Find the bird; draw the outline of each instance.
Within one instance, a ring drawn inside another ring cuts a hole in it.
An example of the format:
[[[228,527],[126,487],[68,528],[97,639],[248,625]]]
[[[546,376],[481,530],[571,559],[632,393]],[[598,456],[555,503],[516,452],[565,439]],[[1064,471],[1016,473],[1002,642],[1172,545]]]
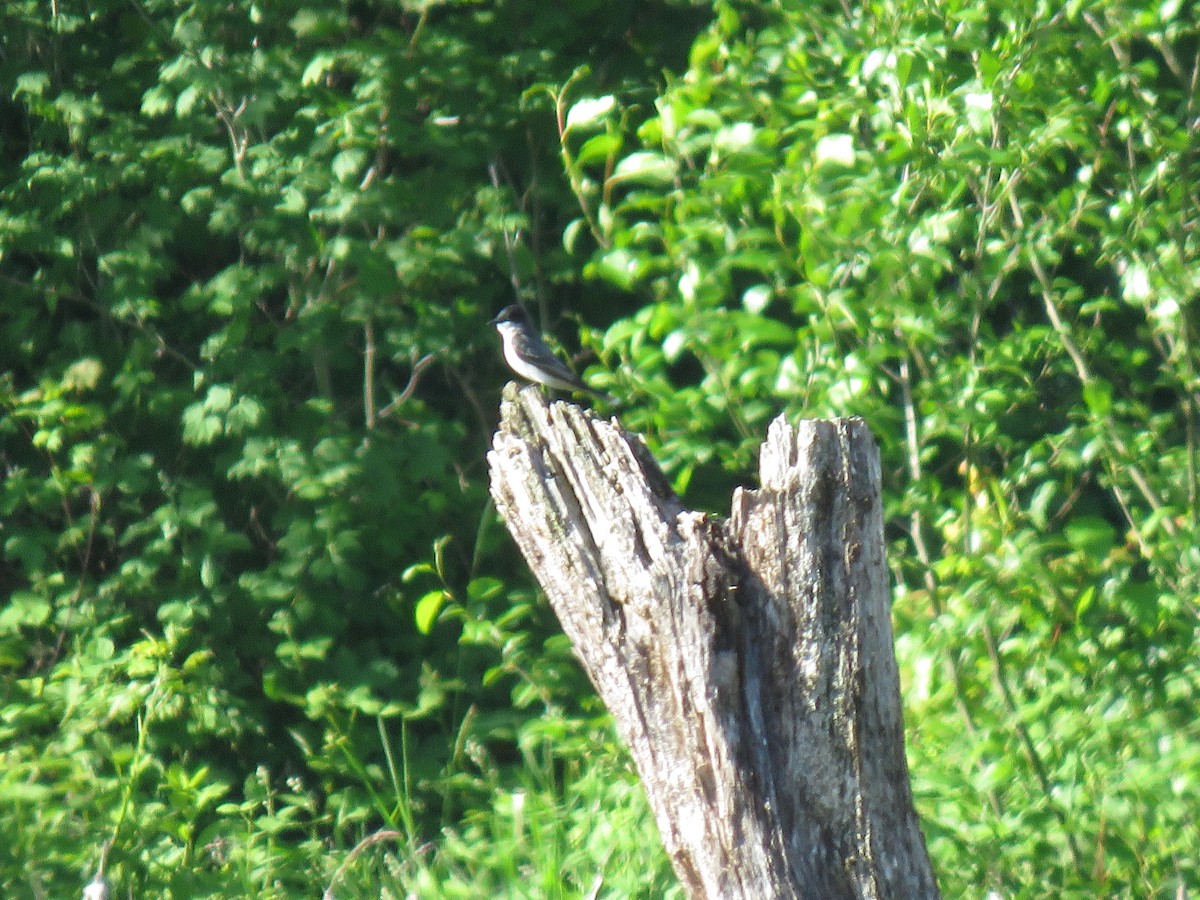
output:
[[[522,378],[560,391],[584,392],[602,398],[606,396],[585,384],[569,367],[558,358],[532,325],[526,312],[520,305],[512,304],[504,308],[490,322],[497,330],[502,338],[504,359],[510,368]]]

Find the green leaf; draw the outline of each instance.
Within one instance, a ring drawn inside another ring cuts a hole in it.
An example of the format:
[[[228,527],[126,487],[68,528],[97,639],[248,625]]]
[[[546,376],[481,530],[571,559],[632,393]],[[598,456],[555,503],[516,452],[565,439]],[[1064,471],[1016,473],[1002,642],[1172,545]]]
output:
[[[18,99],[23,96],[34,98],[42,98],[45,94],[51,83],[49,74],[43,71],[24,72],[17,76],[12,95],[13,99]]]
[[[364,151],[356,149],[347,149],[337,154],[332,161],[332,170],[335,176],[339,181],[348,182],[355,180],[365,164],[368,157]]]
[[[653,185],[664,185],[671,184],[675,177],[676,169],[675,162],[658,153],[647,151],[639,151],[622,158],[615,168],[612,177],[613,182],[629,182]]]
[[[575,163],[580,166],[584,166],[597,162],[606,162],[621,151],[623,144],[623,140],[618,134],[605,134],[594,136],[585,142],[575,157]]]
[[[747,311],[756,315],[762,313],[771,301],[772,293],[769,285],[753,285],[742,294],[742,303]]]
[[[1107,416],[1112,406],[1112,386],[1106,382],[1092,379],[1085,383],[1083,387],[1083,396],[1089,410],[1095,415],[1099,417]]]
[[[616,102],[612,95],[607,95],[597,98],[586,98],[578,101],[571,106],[567,114],[565,126],[565,131],[569,133],[573,129],[592,127],[598,127],[603,124],[603,119],[615,108]]]
[[[563,248],[569,254],[575,253],[576,243],[586,227],[585,221],[581,218],[576,218],[569,222],[563,232],[562,239]]]
[[[855,160],[855,148],[853,136],[848,134],[831,134],[823,137],[818,141],[814,151],[814,162],[818,166],[827,164],[848,167],[853,165]]]
[[[622,249],[616,249],[605,254],[596,264],[596,271],[600,276],[624,289],[630,289],[637,280],[641,273],[641,265],[637,257],[629,251]]]
[[[335,52],[324,51],[316,53],[306,66],[301,76],[301,84],[307,88],[318,84],[337,66],[338,56]]]
[[[1067,523],[1064,530],[1068,543],[1074,548],[1097,558],[1102,557],[1111,551],[1116,541],[1117,531],[1107,520],[1093,516],[1078,516]]]
[[[0,633],[16,631],[22,627],[40,627],[49,621],[52,609],[51,604],[44,599],[28,592],[18,591],[11,595],[6,604],[0,611]]]
[[[426,635],[431,632],[439,614],[449,596],[442,590],[438,589],[428,592],[417,601],[414,612],[415,623],[419,632]]]
[[[468,584],[467,594],[470,599],[477,601],[486,601],[499,596],[505,584],[499,579],[492,577],[482,577],[471,580]]]

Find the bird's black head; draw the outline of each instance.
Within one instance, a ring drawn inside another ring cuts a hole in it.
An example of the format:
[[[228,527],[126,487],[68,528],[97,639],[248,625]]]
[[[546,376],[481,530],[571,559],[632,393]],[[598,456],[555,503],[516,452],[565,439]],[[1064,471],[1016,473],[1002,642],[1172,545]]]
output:
[[[518,325],[528,324],[529,320],[527,315],[522,307],[516,303],[503,308],[488,324],[497,325],[507,322],[511,322]]]

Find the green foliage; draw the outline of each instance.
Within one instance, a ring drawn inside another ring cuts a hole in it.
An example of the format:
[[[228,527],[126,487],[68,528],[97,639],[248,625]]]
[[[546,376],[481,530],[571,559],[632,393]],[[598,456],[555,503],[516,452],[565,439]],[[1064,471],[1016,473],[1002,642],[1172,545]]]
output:
[[[1178,886],[1200,886],[1197,747],[1200,670],[1195,659],[1200,581],[1197,424],[1200,405],[1195,307],[1200,269],[1195,104],[1197,26],[1177,3],[1149,9],[1123,3],[924,5],[901,1],[859,6],[719,3],[717,24],[693,44],[688,72],[656,100],[656,114],[630,135],[620,106],[578,95],[567,116],[581,125],[564,136],[583,215],[572,235],[594,241],[590,275],[647,297],[646,306],[599,337],[606,361],[642,399],[623,421],[649,435],[680,489],[700,505],[719,510],[732,484],[744,478],[768,421],[778,413],[864,416],[882,445],[915,793],[946,896],[1174,895]],[[623,150],[609,158],[590,150],[596,134]]]
[[[557,175],[557,146],[547,105],[525,88],[564,81],[586,61],[604,72],[587,83],[649,98],[662,65],[681,65],[703,10],[632,2],[579,4],[545,14],[526,4],[98,2],[79,7],[19,0],[0,10],[0,84],[0,273],[0,450],[3,559],[0,563],[0,885],[7,896],[72,895],[91,877],[104,847],[117,894],[169,897],[314,895],[364,836],[393,829],[406,856],[524,788],[534,807],[585,789],[577,741],[565,780],[528,787],[521,743],[551,722],[571,730],[590,695],[546,613],[528,594],[528,579],[487,502],[484,456],[502,376],[486,320],[514,291],[550,309],[552,287],[571,288],[571,265],[558,246],[556,210],[574,201]],[[582,885],[602,867],[603,847],[573,862]],[[662,852],[622,834],[611,842],[651,851],[643,870],[662,869]],[[612,749],[605,764],[633,781]]]
[[[588,380],[626,398],[621,421],[644,434],[690,504],[721,510],[774,415],[863,415],[881,442],[913,786],[946,896],[1170,895],[1200,886],[1197,617],[1200,590],[1198,428],[1196,23],[1180,3],[828,4],[590,2],[570,4],[92,2],[84,7],[16,0],[0,8],[0,405],[0,887],[7,896],[71,895],[90,878],[103,851],[118,895],[227,896],[669,896],[677,890],[627,763],[487,502],[484,458],[502,373],[485,320],[516,293],[559,333],[567,312],[600,362]]]

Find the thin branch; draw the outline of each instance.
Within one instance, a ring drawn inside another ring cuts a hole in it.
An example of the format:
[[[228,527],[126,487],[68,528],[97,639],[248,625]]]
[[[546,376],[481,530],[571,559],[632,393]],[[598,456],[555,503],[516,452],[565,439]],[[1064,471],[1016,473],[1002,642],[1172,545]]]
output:
[[[369,315],[364,322],[364,374],[363,381],[365,426],[368,431],[373,429],[376,423],[375,399],[374,392],[376,346],[373,320]]]
[[[1047,316],[1072,362],[1080,383],[1085,386],[1095,383],[1087,361],[1069,326],[1063,319],[1055,301],[1052,282],[1036,253],[1031,253],[1029,257],[1030,265],[1038,282]],[[1112,447],[1121,458],[1121,466],[1153,512],[1161,514],[1166,504],[1155,492],[1141,468],[1133,461],[1135,457],[1121,437],[1110,414],[1106,413],[1099,422],[1101,438]],[[1121,493],[1116,462],[1110,454],[1106,454],[1106,462],[1109,468],[1114,492],[1126,513],[1126,517],[1148,560],[1153,555],[1141,534],[1141,527],[1133,518]],[[1025,223],[1015,194],[1010,194],[1009,201],[1017,226],[1022,229]],[[1178,537],[1178,529],[1167,515],[1157,515],[1158,520],[1168,535],[1173,538]]]
[[[986,617],[982,627],[984,642],[992,665],[994,681],[1000,693],[1011,722],[1051,810],[1060,823],[1074,864],[1079,870],[1083,871],[1082,855],[1072,828],[1072,823],[1067,813],[1054,798],[1053,788],[1046,769],[1029,732],[1021,718],[1020,708],[1015,701],[1005,673],[1005,668],[998,650],[997,642]]]
[[[504,224],[502,231],[508,264],[510,282],[513,289],[515,300],[522,301],[522,287],[516,261],[515,253],[518,237],[510,233],[508,227]],[[497,162],[493,161],[488,163],[488,172],[493,185],[499,193],[502,186],[500,180]]]
[[[900,359],[900,382],[905,420],[905,433],[909,474],[911,482],[915,485],[919,484],[922,477],[922,468],[919,455],[919,441],[910,367],[907,354]],[[914,510],[911,516],[910,530],[918,558],[923,567],[925,584],[930,594],[931,602],[935,615],[940,615],[942,610],[932,566],[931,555],[924,541],[922,516],[918,510]]]
[[[582,180],[573,163],[573,157],[567,145],[565,120],[567,96],[570,90],[585,74],[585,69],[577,69],[558,92],[554,95],[557,127],[560,145],[560,153],[571,188],[591,233],[601,248],[607,249],[610,245],[597,219],[584,195]]]
[[[406,402],[412,395],[416,389],[420,377],[424,369],[436,359],[437,354],[431,352],[415,363],[412,369],[409,381],[402,393],[378,412],[377,419],[388,417],[400,405]]]
[[[211,94],[209,98],[215,108],[217,117],[225,127],[229,137],[236,170],[240,180],[245,180],[244,162],[249,143],[249,135],[246,129],[242,128],[239,121],[248,104],[248,98],[242,97],[237,107],[233,107],[225,98],[223,92],[218,89],[215,94]]]

